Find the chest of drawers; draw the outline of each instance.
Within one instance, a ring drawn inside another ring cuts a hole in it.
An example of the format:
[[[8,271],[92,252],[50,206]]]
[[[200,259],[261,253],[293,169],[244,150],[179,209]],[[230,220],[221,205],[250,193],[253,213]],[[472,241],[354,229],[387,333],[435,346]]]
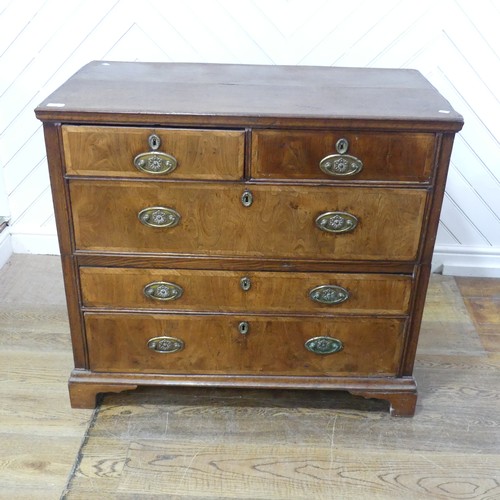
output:
[[[412,372],[446,176],[454,135],[462,127],[462,119],[417,71],[398,70],[226,65],[93,62],[79,71],[35,110],[38,118],[43,121],[69,313],[75,365],[68,384],[73,407],[93,407],[97,393],[130,390],[140,385],[155,385],[332,389],[389,401],[392,415],[413,415],[417,393]]]

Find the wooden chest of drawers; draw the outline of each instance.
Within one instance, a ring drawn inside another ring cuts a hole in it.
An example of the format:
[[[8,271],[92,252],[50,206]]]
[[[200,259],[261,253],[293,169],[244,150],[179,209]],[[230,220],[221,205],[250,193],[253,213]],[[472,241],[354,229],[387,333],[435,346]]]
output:
[[[93,407],[98,393],[133,389],[139,385],[198,385],[346,390],[356,395],[389,400],[392,415],[413,415],[417,389],[412,371],[453,137],[463,120],[417,71],[402,70],[224,65],[92,62],[88,64],[37,108],[37,117],[43,121],[67,297],[75,364],[69,384],[73,407]]]

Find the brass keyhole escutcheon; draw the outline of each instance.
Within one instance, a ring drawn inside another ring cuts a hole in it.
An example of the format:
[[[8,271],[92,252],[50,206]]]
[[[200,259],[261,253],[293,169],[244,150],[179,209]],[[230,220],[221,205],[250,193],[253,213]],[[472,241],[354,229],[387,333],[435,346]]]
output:
[[[239,333],[243,335],[247,335],[249,332],[249,324],[247,321],[243,321],[239,323],[238,328]]]
[[[347,153],[349,146],[348,140],[344,138],[340,138],[336,143],[336,149],[337,153],[342,154],[343,154]]]
[[[251,282],[250,278],[246,277],[244,277],[240,279],[240,285],[242,290],[245,291],[246,291],[250,290],[251,286]]]
[[[150,145],[151,150],[156,150],[160,147],[161,141],[158,135],[154,134],[151,134],[148,139],[149,147]]]
[[[241,196],[241,201],[243,206],[245,207],[249,207],[252,205],[253,201],[253,195],[251,191],[247,189],[246,189]]]

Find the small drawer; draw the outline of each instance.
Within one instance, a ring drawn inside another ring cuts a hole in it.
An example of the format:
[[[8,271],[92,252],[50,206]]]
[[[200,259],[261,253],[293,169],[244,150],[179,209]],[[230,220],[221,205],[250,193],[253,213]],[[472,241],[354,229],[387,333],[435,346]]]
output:
[[[400,356],[403,344],[405,321],[401,319],[360,317],[352,318],[294,318],[254,316],[129,314],[85,313],[85,322],[90,369],[95,372],[163,373],[168,374],[283,375],[313,376],[373,375],[394,376],[398,372]]]
[[[74,126],[65,125],[62,129],[66,172],[71,175],[110,177],[114,176],[134,178],[154,178],[214,180],[237,180],[243,176],[244,152],[244,131],[168,129],[158,129],[134,127],[114,127]]]
[[[412,279],[408,276],[376,274],[308,273],[280,272],[140,269],[81,267],[79,272],[84,307],[139,309],[153,309],[175,311],[240,312],[248,311],[255,312],[288,313],[354,314],[405,315],[408,311]]]
[[[137,182],[75,179],[70,181],[70,190],[76,248],[80,250],[135,253],[158,253],[225,256],[343,260],[358,260],[411,261],[417,258],[428,191],[423,189],[387,188],[364,188],[306,186],[227,183]],[[245,200],[246,192],[251,200],[250,206]]]
[[[252,153],[251,176],[256,179],[321,180],[368,181],[400,182],[405,183],[415,182],[424,183],[430,181],[435,153],[435,135],[427,133],[395,133],[336,131],[327,132],[315,131],[257,130],[252,132]]]

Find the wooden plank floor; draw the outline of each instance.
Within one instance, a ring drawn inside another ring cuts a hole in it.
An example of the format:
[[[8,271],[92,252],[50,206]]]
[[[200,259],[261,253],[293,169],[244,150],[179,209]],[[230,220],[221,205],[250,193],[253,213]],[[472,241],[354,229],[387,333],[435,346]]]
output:
[[[500,498],[500,280],[433,277],[427,303],[416,368],[419,391],[417,414],[411,419],[390,418],[385,402],[356,398],[340,393],[292,391],[247,391],[204,389],[146,389],[105,397],[99,411],[69,409],[66,382],[72,362],[58,257],[16,256],[0,273],[0,498],[23,498],[112,499],[187,499],[218,498],[269,499],[353,499]]]
[[[89,410],[71,410],[67,390],[67,379],[72,366],[72,358],[59,257],[16,255],[0,271],[0,499],[59,499],[67,481],[93,412]]]

